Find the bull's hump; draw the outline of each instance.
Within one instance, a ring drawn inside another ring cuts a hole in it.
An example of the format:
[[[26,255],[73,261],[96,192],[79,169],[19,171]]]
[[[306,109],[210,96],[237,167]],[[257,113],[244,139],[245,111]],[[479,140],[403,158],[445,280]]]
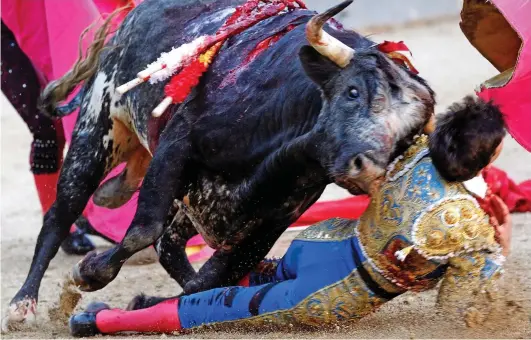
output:
[[[155,46],[160,44],[162,38],[172,41],[174,46],[178,46],[181,44],[205,34],[213,34],[234,11],[236,6],[244,1],[225,0],[207,1],[198,1],[152,0],[142,2],[131,14],[124,22],[122,26],[131,26],[125,35],[134,35],[140,37],[141,40],[147,44],[146,49],[150,51],[150,45]],[[157,40],[151,40],[154,36],[160,38]]]
[[[102,65],[107,76],[115,82],[116,87],[136,77],[137,73],[159,58],[161,54],[201,36],[214,33],[234,11],[236,6],[242,2],[233,0],[203,1],[152,0],[143,2],[132,11],[124,21],[113,40],[113,45],[121,46],[121,49],[112,50]],[[124,103],[127,107],[127,111],[117,105],[114,109],[114,116],[133,128],[144,146],[148,146],[149,132],[148,123],[151,118],[151,112],[164,97],[164,86],[166,81],[153,84],[143,84],[130,91],[121,99],[120,104]]]

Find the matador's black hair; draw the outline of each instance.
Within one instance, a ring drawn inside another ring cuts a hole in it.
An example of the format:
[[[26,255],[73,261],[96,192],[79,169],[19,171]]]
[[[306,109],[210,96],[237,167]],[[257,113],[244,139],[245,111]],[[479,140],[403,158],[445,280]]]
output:
[[[438,115],[435,130],[430,136],[429,141],[430,154],[434,165],[442,177],[449,181],[465,181],[474,177],[489,164],[497,148],[502,141],[506,133],[506,127],[503,115],[497,106],[492,103],[477,99],[471,96],[466,96],[462,102],[452,104],[444,114]]]

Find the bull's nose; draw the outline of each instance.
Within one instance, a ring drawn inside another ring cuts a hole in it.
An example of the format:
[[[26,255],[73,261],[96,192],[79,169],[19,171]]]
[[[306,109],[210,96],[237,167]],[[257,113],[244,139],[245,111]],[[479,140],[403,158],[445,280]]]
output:
[[[363,171],[367,157],[361,154],[360,154],[351,159],[349,169],[349,175],[353,177],[360,175]]]
[[[364,176],[373,177],[373,175],[380,175],[381,171],[383,170],[378,162],[373,159],[372,154],[370,152],[362,154],[359,154],[352,158],[349,163],[349,176],[355,178],[364,175]]]

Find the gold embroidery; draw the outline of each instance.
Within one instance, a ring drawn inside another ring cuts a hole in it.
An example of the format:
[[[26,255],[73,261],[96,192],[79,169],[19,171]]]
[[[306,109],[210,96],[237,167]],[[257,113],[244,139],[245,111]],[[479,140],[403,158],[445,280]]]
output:
[[[425,183],[418,183],[418,171],[412,175],[412,171],[405,174],[398,181],[384,183],[379,194],[374,195],[365,213],[360,219],[357,229],[359,238],[369,259],[373,259],[378,268],[384,270],[388,265],[387,261],[382,262],[379,256],[384,249],[388,241],[395,236],[401,235],[406,239],[411,240],[411,232],[412,226],[417,217],[431,204],[443,197],[459,195],[466,192],[463,186],[459,184],[447,183],[439,179],[430,159],[426,157],[421,160],[413,170],[420,168],[429,172],[423,174]],[[433,233],[431,242],[442,242],[442,234],[438,233],[436,229],[432,229]]]
[[[442,215],[442,219],[443,223],[449,226],[453,226],[458,222],[459,218],[459,212],[453,207],[451,207],[444,211]]]
[[[427,149],[428,145],[428,135],[423,135],[416,137],[415,142],[403,155],[398,157],[395,162],[391,165],[387,174],[387,178],[392,178],[396,177],[398,173],[405,171],[408,167],[412,166],[417,160],[415,158],[421,151]]]
[[[477,204],[474,199],[463,195],[459,197],[447,199],[431,207],[423,213],[415,223],[412,237],[417,251],[429,258],[447,258],[469,250],[477,250],[494,248],[496,245],[494,238],[494,228],[490,225],[488,216],[485,213]]]
[[[372,294],[359,275],[356,270],[344,279],[309,296],[296,306],[293,311],[296,320],[301,324],[318,326],[324,324],[330,324],[362,317],[372,312],[381,305],[387,301]],[[317,306],[310,316],[306,309],[311,306]]]
[[[300,233],[295,239],[307,241],[320,241],[324,242],[329,241],[339,241],[354,237],[355,235],[355,229],[358,223],[356,220],[353,220],[336,218],[324,221],[309,227]]]
[[[360,219],[357,228],[357,234],[366,256],[382,275],[403,288],[420,290],[433,286],[434,281],[421,278],[431,270],[435,270],[439,264],[423,257],[414,249],[406,253],[401,250],[415,245],[412,238],[412,227],[421,214],[433,204],[443,199],[469,194],[461,183],[448,183],[441,178],[433,165],[429,156],[424,154],[428,141],[426,136],[420,136],[412,147],[404,154],[404,158],[395,163],[388,173],[393,179],[383,183],[379,192],[373,196],[367,209]],[[455,248],[457,244],[464,243],[464,238],[477,233],[470,226],[467,230],[467,234],[445,231],[463,219],[475,220],[476,206],[462,210],[458,209],[463,207],[448,206],[443,215],[438,215],[439,221],[431,220],[428,226],[423,220],[421,229],[425,231],[424,242],[435,248],[447,246]],[[399,245],[390,242],[400,239]]]

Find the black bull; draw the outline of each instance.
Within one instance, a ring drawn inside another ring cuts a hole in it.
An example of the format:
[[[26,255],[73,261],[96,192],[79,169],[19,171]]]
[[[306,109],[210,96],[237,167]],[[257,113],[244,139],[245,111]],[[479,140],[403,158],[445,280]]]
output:
[[[115,88],[130,80],[162,53],[204,34],[214,34],[240,0],[196,1],[150,0],[142,3],[129,14],[110,42],[112,47],[101,52],[95,68],[85,81],[80,113],[58,185],[57,200],[45,216],[28,277],[11,303],[10,313],[27,312],[36,302],[41,279],[71,225],[82,212],[92,194],[99,205],[115,207],[126,202],[142,179],[136,214],[122,242],[100,254],[90,254],[75,267],[74,276],[81,288],[87,291],[101,289],[115,278],[125,260],[140,250],[155,244],[163,266],[187,293],[235,283],[264,257],[278,238],[321,194],[327,184],[334,182],[356,194],[366,190],[369,183],[381,174],[394,155],[401,151],[423,127],[433,110],[434,94],[424,81],[398,65],[374,47],[374,43],[354,32],[326,26],[326,31],[355,51],[345,65],[338,65],[334,57],[307,45],[319,32],[304,31],[315,12],[299,9],[275,16],[229,39],[196,89],[182,105],[173,105],[162,118],[152,118],[151,111],[163,97],[163,83],[141,85],[120,97]],[[217,250],[197,274],[189,263],[184,250],[187,239],[199,232]],[[286,29],[290,24],[295,27],[244,67],[244,61],[259,42]],[[48,87],[43,96],[43,103],[49,108],[58,100],[57,89],[69,79],[62,79]],[[127,167],[123,173],[98,189],[99,183],[113,167],[125,160]],[[327,14],[325,19],[338,12],[341,7]],[[181,203],[185,196],[189,196],[189,204]]]

